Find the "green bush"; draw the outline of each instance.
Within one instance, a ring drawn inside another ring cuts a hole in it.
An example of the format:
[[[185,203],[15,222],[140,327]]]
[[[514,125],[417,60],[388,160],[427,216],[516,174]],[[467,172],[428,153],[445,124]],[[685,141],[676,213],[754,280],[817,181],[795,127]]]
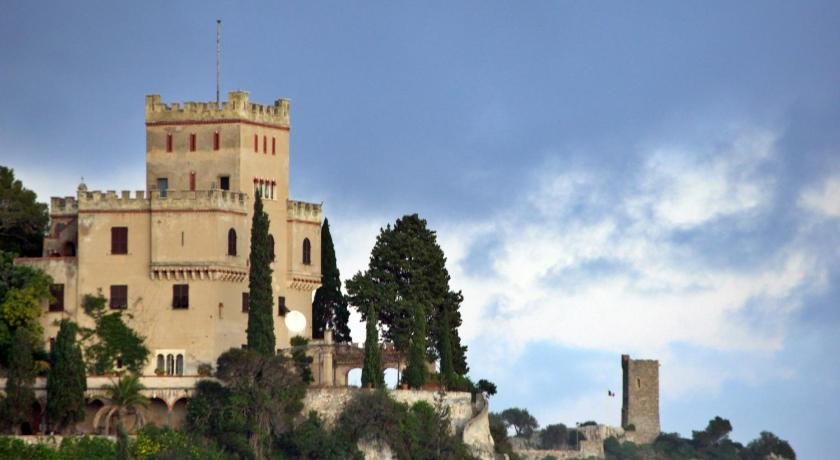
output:
[[[43,444],[28,445],[21,440],[9,437],[0,437],[0,459],[56,460],[74,460],[78,459],[91,460],[114,460],[116,453],[116,445],[107,438],[91,437],[80,437],[64,438],[59,447],[55,449]]]
[[[183,432],[173,430],[169,428],[161,428],[153,426],[146,426],[137,432],[137,436],[131,444],[131,456],[137,460],[159,460],[170,459],[201,460],[205,459],[212,460],[222,460],[228,458],[216,445],[190,436]]]
[[[308,417],[289,434],[279,440],[279,447],[285,454],[294,458],[328,460],[342,460],[347,459],[362,460],[363,456],[354,443],[340,434],[328,431],[315,411],[310,411]]]

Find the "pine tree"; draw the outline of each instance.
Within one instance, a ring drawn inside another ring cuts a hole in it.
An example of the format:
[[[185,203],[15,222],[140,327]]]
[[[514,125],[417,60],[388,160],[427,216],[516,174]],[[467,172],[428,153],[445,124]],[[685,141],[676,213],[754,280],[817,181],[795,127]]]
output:
[[[408,361],[403,377],[404,381],[410,388],[417,389],[422,387],[426,382],[427,373],[426,364],[426,320],[424,311],[420,305],[416,305],[414,312],[414,328],[410,339],[410,343]]]
[[[349,312],[346,299],[341,291],[341,282],[328,220],[325,219],[322,227],[321,238],[321,258],[322,286],[316,290],[315,296],[312,307],[313,311],[313,337],[322,338],[326,329],[331,329],[333,333],[333,340],[338,343],[351,341],[350,331],[348,326]]]
[[[252,219],[249,278],[249,288],[250,292],[247,333],[247,341],[248,349],[267,356],[271,356],[275,354],[276,339],[274,333],[273,314],[273,297],[271,284],[272,276],[272,270],[270,266],[270,253],[268,242],[269,218],[263,210],[263,206],[259,191],[255,195],[254,211]]]
[[[364,348],[364,363],[362,371],[361,383],[363,388],[370,386],[374,388],[384,388],[384,376],[382,370],[381,354],[376,323],[376,314],[370,310],[366,322],[366,338]]]
[[[453,362],[453,354],[451,337],[449,331],[449,314],[445,310],[442,320],[442,330],[440,340],[438,347],[440,356],[440,367],[441,383],[448,387],[454,384],[455,372]]]
[[[417,305],[423,310],[427,359],[439,359],[441,338],[447,330],[451,344],[455,374],[464,375],[468,370],[465,355],[466,347],[462,345],[457,330],[461,323],[460,306],[463,298],[460,292],[451,291],[449,284],[450,278],[445,266],[445,257],[436,240],[435,232],[427,228],[427,222],[415,214],[404,216],[381,230],[371,254],[368,269],[363,273],[359,272],[346,283],[349,299],[365,320],[369,305],[376,305],[379,321],[384,327],[383,338],[393,343],[398,352],[408,354],[415,328],[414,311]],[[444,311],[449,315],[449,326],[442,326],[442,320]]]
[[[63,429],[69,428],[77,422],[84,420],[85,414],[84,393],[86,389],[86,372],[81,349],[76,340],[77,324],[67,320],[62,320],[53,349],[50,355],[50,369],[47,382],[47,411],[49,421],[57,427]]]
[[[3,402],[2,421],[10,426],[15,434],[19,434],[21,424],[31,421],[32,406],[35,401],[33,386],[36,376],[32,354],[32,339],[26,329],[20,328],[15,331],[5,390],[6,396]]]

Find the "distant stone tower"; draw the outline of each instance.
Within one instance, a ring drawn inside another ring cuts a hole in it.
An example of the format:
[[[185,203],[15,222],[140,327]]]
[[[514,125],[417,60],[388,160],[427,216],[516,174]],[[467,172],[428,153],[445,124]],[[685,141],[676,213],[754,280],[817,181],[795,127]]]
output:
[[[622,355],[623,385],[622,418],[622,426],[627,432],[628,437],[638,443],[651,443],[660,433],[659,400],[659,362],[655,360],[636,360],[630,359],[629,355]]]

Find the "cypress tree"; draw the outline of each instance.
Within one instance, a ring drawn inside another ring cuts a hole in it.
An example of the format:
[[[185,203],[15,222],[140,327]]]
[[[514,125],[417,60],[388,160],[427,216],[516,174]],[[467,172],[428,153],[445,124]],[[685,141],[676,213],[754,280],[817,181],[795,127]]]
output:
[[[363,388],[367,388],[369,385],[375,388],[384,388],[384,376],[382,371],[381,352],[379,344],[376,322],[376,315],[371,308],[367,316],[366,327],[366,338],[364,348],[364,363],[362,371],[361,382]]]
[[[334,342],[351,342],[350,330],[348,326],[349,312],[346,299],[341,291],[341,282],[328,220],[324,219],[321,233],[321,260],[322,286],[316,290],[312,307],[313,311],[313,337],[322,339],[325,329],[332,329]]]
[[[448,387],[454,383],[455,372],[453,362],[453,354],[449,323],[449,313],[444,311],[442,319],[442,324],[440,342],[438,346],[440,357],[440,367],[441,383]]]
[[[51,365],[47,383],[47,410],[49,421],[60,429],[64,430],[85,419],[84,393],[86,389],[86,374],[81,349],[76,340],[77,324],[67,320],[62,320],[53,349],[50,354],[50,361]]]
[[[415,305],[413,317],[413,329],[410,340],[408,362],[407,366],[404,373],[404,381],[410,388],[419,389],[425,384],[427,371],[426,366],[426,319],[424,309],[419,305]]]
[[[268,241],[269,219],[263,208],[262,200],[258,191],[255,195],[254,210],[252,219],[249,276],[249,288],[250,292],[247,333],[247,341],[248,349],[267,356],[271,356],[275,354],[276,341],[274,333],[273,314],[273,297],[271,284],[272,276],[272,270],[270,266],[270,253]]]
[[[3,422],[11,426],[13,432],[19,435],[21,424],[31,421],[32,406],[35,401],[33,386],[36,377],[32,352],[32,342],[29,334],[24,328],[18,328],[15,332],[13,340],[5,390],[6,396],[3,402]]]

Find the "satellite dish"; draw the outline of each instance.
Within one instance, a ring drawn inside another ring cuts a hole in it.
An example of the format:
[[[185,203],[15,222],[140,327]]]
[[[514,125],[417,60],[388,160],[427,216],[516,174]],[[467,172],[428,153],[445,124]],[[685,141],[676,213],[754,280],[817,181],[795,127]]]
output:
[[[307,322],[305,316],[301,312],[297,311],[292,311],[287,313],[285,317],[285,325],[292,335],[298,335],[304,331],[306,327]]]

